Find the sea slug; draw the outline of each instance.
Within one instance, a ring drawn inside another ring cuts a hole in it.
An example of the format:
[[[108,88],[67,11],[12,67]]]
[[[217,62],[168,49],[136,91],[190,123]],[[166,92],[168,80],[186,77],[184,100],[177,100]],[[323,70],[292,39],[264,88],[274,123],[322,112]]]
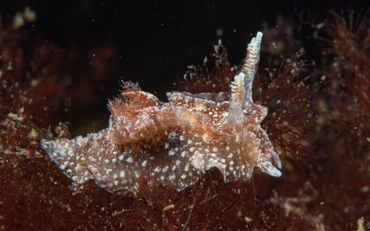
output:
[[[143,91],[136,85],[127,82],[119,97],[109,102],[109,109],[111,113],[109,127],[98,132],[89,134],[85,137],[79,136],[72,139],[41,140],[41,145],[48,155],[73,182],[79,185],[91,179],[99,186],[110,192],[123,193],[140,191],[140,182],[144,182],[148,185],[161,185],[181,190],[191,185],[203,176],[206,171],[212,168],[217,168],[223,175],[225,182],[251,179],[254,167],[258,167],[264,172],[275,177],[281,176],[281,162],[267,134],[260,125],[267,114],[267,108],[254,103],[252,97],[252,86],[259,59],[262,33],[258,32],[248,45],[246,58],[239,74],[235,76],[230,86],[230,92],[192,94],[188,92],[167,92],[168,102],[162,102],[155,96],[150,93]]]

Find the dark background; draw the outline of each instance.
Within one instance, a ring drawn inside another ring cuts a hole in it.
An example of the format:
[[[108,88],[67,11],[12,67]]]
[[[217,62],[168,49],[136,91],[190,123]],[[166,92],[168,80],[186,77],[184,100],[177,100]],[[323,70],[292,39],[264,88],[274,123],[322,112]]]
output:
[[[153,82],[162,80],[166,82],[177,77],[181,77],[189,64],[201,64],[203,57],[212,51],[212,46],[221,37],[230,54],[233,63],[238,63],[242,58],[246,41],[250,38],[251,34],[261,29],[261,25],[264,21],[273,27],[278,14],[298,18],[319,17],[320,13],[335,9],[346,9],[363,5],[365,1],[361,2],[347,1],[305,1],[268,1],[264,0],[252,1],[222,1],[200,0],[176,1],[171,0],[117,1],[97,1],[91,0],[75,1],[71,0],[55,1],[23,0],[19,1],[1,0],[0,5],[0,12],[3,18],[9,18],[26,6],[30,6],[37,14],[37,20],[34,27],[34,32],[41,34],[47,39],[60,46],[66,48],[76,47],[80,49],[89,49],[109,45],[115,46],[119,52],[118,56],[121,64],[123,77],[128,79]]]

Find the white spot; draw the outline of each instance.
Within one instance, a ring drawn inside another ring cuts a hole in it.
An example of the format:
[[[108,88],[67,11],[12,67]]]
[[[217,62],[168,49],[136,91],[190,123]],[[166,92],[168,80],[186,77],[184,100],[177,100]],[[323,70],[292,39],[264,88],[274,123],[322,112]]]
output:
[[[184,158],[186,156],[187,152],[186,151],[182,151],[181,156],[182,157]]]
[[[233,157],[233,153],[229,153],[227,157],[229,159],[231,159]]]
[[[125,175],[125,172],[122,170],[119,175],[122,179]]]
[[[147,160],[144,160],[142,163],[142,167],[146,167],[147,163]]]
[[[205,161],[204,155],[201,155],[197,150],[194,155],[191,158],[191,163],[193,167],[199,170],[203,170],[204,169]]]
[[[126,161],[129,163],[133,163],[133,158],[131,156],[127,158]]]
[[[208,143],[210,140],[210,138],[208,134],[206,133],[202,135],[202,138],[204,142]]]
[[[169,156],[171,156],[175,155],[175,152],[172,150],[171,149],[168,153]]]
[[[78,163],[75,169],[77,170],[75,171],[78,171],[82,169],[82,165],[79,163]]]
[[[117,158],[122,161],[124,159],[124,155],[122,154]]]

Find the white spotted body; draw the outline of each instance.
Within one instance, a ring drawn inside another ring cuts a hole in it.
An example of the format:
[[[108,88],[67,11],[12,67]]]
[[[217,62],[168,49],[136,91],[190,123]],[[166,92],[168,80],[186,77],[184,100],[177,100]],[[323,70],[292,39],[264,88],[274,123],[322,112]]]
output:
[[[82,184],[88,180],[92,180],[99,186],[110,192],[126,193],[139,191],[140,182],[145,182],[149,185],[163,184],[180,190],[191,185],[203,176],[206,171],[212,168],[217,168],[223,174],[225,181],[246,180],[251,178],[254,167],[260,168],[263,172],[276,177],[280,176],[281,163],[266,133],[260,125],[267,113],[267,109],[260,105],[255,104],[252,99],[252,84],[259,59],[259,52],[262,35],[260,31],[248,46],[246,59],[242,71],[236,75],[232,84],[230,93],[207,93],[193,94],[186,92],[172,92],[167,94],[170,102],[164,103],[159,101],[155,96],[141,90],[136,86],[131,85],[123,91],[121,97],[111,102],[110,107],[112,114],[108,128],[96,133],[90,134],[85,137],[80,136],[70,140],[66,139],[59,139],[50,141],[42,140],[42,145],[50,157],[68,177],[78,184]]]

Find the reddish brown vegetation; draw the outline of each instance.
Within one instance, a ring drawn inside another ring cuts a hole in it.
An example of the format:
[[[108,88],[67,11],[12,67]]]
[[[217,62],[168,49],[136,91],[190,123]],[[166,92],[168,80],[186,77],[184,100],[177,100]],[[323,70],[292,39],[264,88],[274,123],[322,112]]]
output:
[[[34,120],[41,125],[52,125],[64,119],[61,115],[66,115],[65,110],[71,110],[74,115],[84,113],[79,109],[89,107],[97,100],[95,95],[99,94],[99,84],[103,84],[107,77],[107,62],[111,59],[115,51],[111,48],[99,48],[92,52],[84,53],[73,50],[64,50],[37,37],[29,34],[26,30],[16,30],[5,24],[1,25],[0,42],[1,51],[0,64],[0,78],[1,82],[0,91],[0,118],[4,118],[5,114],[9,112],[15,112],[22,108],[27,116]],[[81,60],[90,60],[90,62],[83,61]]]
[[[236,68],[231,66],[229,61],[227,52],[225,48],[219,40],[219,43],[214,46],[214,52],[211,56],[211,60],[208,60],[208,57],[205,57],[202,68],[194,65],[189,66],[187,71],[184,76],[184,80],[182,83],[183,90],[193,93],[210,92],[227,92],[229,89],[229,85],[232,80],[237,72]]]
[[[261,66],[253,98],[269,108],[269,114],[264,123],[274,144],[284,159],[283,178],[275,179],[257,173],[250,183],[223,184],[219,172],[212,171],[193,187],[178,193],[161,188],[146,192],[136,197],[122,197],[109,194],[91,184],[85,185],[83,189],[73,190],[68,180],[46,156],[39,146],[39,138],[48,134],[47,126],[64,119],[59,112],[64,109],[68,97],[76,96],[72,108],[84,104],[92,104],[95,96],[93,84],[98,85],[105,72],[102,68],[82,70],[84,74],[90,73],[89,85],[82,84],[74,73],[82,68],[77,64],[81,57],[72,52],[62,52],[52,45],[26,46],[30,38],[22,31],[0,30],[1,62],[0,93],[0,229],[15,230],[44,230],[93,229],[152,230],[156,229],[173,230],[321,230],[328,229],[335,230],[356,229],[359,218],[364,217],[364,226],[369,225],[370,215],[369,178],[370,154],[369,55],[369,19],[364,16],[361,28],[357,32],[340,17],[336,16],[327,25],[321,35],[327,42],[323,43],[324,50],[331,54],[323,56],[323,65],[313,67],[314,72],[305,79],[305,66],[298,61],[286,62],[266,70]],[[225,53],[219,53],[214,70],[198,69],[192,75],[192,79],[184,82],[184,89],[194,92],[223,90],[235,72],[231,69]],[[315,76],[326,76],[317,81],[313,81]],[[103,60],[111,55],[101,55]],[[61,127],[59,133],[66,131]],[[312,80],[305,84],[307,78]]]

